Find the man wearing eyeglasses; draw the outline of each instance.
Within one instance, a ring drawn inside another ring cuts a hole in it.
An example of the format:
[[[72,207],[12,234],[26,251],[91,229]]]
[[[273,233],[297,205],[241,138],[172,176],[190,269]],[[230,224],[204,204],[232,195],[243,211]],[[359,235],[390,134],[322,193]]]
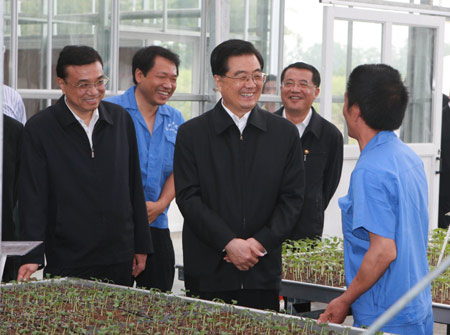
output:
[[[281,244],[287,238],[299,216],[303,198],[304,182],[304,173],[301,144],[295,126],[283,119],[259,108],[257,102],[261,94],[265,76],[263,72],[264,61],[260,53],[250,42],[239,40],[228,40],[218,45],[211,54],[211,66],[215,84],[222,97],[213,109],[181,125],[179,129],[175,149],[174,168],[176,199],[184,218],[183,237],[183,251],[186,288],[191,295],[210,300],[219,298],[229,303],[236,300],[239,305],[256,308],[279,310],[279,290],[281,282]]]
[[[140,158],[140,163],[149,224],[153,241],[154,252],[147,260],[146,269],[136,279],[137,287],[156,288],[164,292],[171,291],[175,272],[175,255],[168,224],[168,210],[170,203],[175,198],[175,190],[173,176],[173,155],[178,126],[184,122],[182,114],[174,108],[166,104],[175,91],[177,85],[178,69],[180,62],[178,55],[168,49],[158,46],[151,46],[141,49],[134,55],[132,63],[132,74],[135,85],[127,90],[123,95],[112,97],[105,100],[121,105],[128,111],[134,122],[138,143]]]
[[[136,137],[132,119],[122,107],[102,101],[108,80],[103,71],[103,63],[99,54],[92,48],[85,46],[65,46],[61,52],[56,66],[57,80],[63,95],[56,103],[40,112],[27,121],[24,134],[19,191],[20,240],[43,241],[42,245],[23,258],[23,265],[19,268],[18,280],[27,280],[44,262],[44,253],[47,264],[44,270],[44,276],[68,276],[89,279],[107,280],[120,285],[130,285],[132,276],[136,276],[144,270],[147,254],[152,252],[152,244],[147,225],[147,216],[142,186]]]
[[[305,197],[300,218],[296,224],[289,238],[295,240],[306,238],[321,238],[324,224],[324,212],[336,190],[340,180],[343,161],[343,137],[339,130],[330,122],[326,120],[317,113],[312,105],[320,92],[320,74],[314,66],[301,62],[297,62],[288,66],[282,71],[280,92],[283,106],[275,113],[287,119],[297,126],[298,132],[302,143],[306,180]]]

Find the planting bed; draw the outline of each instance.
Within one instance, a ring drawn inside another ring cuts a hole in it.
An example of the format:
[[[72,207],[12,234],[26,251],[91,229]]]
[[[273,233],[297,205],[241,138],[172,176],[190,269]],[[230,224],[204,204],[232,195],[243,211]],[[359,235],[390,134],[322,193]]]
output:
[[[148,291],[124,288],[118,286],[79,280],[68,280],[63,279],[35,283],[8,285],[2,286],[0,309],[0,334],[161,334],[310,334],[348,334],[362,334],[362,329],[330,325],[323,327],[316,325],[315,321],[284,315],[203,301]]]
[[[345,287],[345,277],[343,255],[343,239],[335,237],[330,239],[323,239],[322,241],[310,240],[292,241],[286,242],[283,246],[283,278],[287,280],[342,288]],[[441,276],[432,282],[432,290],[433,302],[446,305],[450,305],[450,269],[447,269]],[[446,232],[444,229],[436,229],[431,236],[428,247],[428,258],[431,271],[436,267],[442,247]],[[450,256],[450,245],[447,245],[444,256],[444,258]]]

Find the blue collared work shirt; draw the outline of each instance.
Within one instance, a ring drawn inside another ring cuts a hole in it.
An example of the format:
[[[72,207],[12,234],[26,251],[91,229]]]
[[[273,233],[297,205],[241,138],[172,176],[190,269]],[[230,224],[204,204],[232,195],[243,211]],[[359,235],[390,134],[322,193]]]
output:
[[[344,255],[347,286],[351,283],[356,274],[369,247],[369,232],[395,241],[397,249],[397,256],[383,275],[370,289],[359,297],[352,305],[352,309],[356,326],[369,325],[429,272],[427,258],[428,214],[427,183],[422,160],[391,131],[382,131],[373,138],[362,151],[352,175],[348,195],[339,199],[339,205],[342,211],[342,222],[344,238]],[[410,325],[424,320],[432,312],[430,285],[387,324],[382,330],[389,331],[389,326]]]
[[[135,97],[135,86],[131,87],[122,95],[107,98],[104,100],[120,105],[128,111],[132,118],[135,126],[138,145],[140,164],[145,197],[145,201],[157,201],[167,179],[173,171],[173,159],[175,142],[178,128],[184,121],[182,114],[173,107],[166,105],[159,106],[157,112],[152,133],[152,135],[148,129],[145,121],[138,108]],[[167,208],[151,224],[152,227],[163,229],[168,228]]]

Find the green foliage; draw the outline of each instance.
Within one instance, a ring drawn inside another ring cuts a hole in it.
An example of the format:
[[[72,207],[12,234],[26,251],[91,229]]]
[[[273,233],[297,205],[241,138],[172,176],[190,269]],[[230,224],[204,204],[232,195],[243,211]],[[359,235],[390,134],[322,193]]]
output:
[[[343,254],[343,242],[342,238],[334,237],[320,240],[313,240],[309,239],[294,241],[289,240],[284,243],[282,248],[283,266],[283,278],[291,280],[311,283],[337,287],[345,287],[345,278]],[[447,230],[439,228],[433,231],[429,239],[427,256],[431,271],[436,267],[443,245]],[[449,304],[450,298],[450,269],[448,269],[432,282],[432,294],[434,302],[445,303]],[[447,244],[444,252],[443,259],[450,256],[450,244]]]

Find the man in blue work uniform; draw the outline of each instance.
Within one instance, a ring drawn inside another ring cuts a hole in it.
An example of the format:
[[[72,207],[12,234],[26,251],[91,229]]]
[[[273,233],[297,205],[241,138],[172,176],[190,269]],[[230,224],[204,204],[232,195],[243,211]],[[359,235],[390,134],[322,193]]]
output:
[[[427,182],[422,161],[410,148],[401,141],[393,131],[401,126],[408,101],[408,93],[397,70],[383,64],[362,65],[353,70],[348,82],[343,112],[348,128],[348,134],[357,140],[361,151],[360,157],[352,174],[348,195],[338,200],[342,212],[345,270],[348,289],[344,294],[330,302],[325,312],[320,316],[319,321],[343,322],[351,304],[355,326],[370,326],[373,322],[429,272],[427,260],[428,213]],[[433,318],[430,286],[428,286],[380,330],[397,334],[433,334]]]
[[[145,271],[135,278],[138,287],[157,288],[163,291],[171,291],[173,283],[175,259],[173,247],[168,226],[168,218],[167,213],[170,203],[175,197],[174,181],[172,172],[174,148],[178,127],[184,120],[180,112],[174,108],[165,104],[176,90],[179,62],[179,57],[169,50],[158,46],[151,46],[139,50],[133,58],[132,65],[133,80],[136,86],[129,88],[123,95],[112,97],[105,100],[121,105],[128,111],[134,122],[138,143],[141,171],[143,183],[148,216],[154,247],[154,254],[148,257]]]

